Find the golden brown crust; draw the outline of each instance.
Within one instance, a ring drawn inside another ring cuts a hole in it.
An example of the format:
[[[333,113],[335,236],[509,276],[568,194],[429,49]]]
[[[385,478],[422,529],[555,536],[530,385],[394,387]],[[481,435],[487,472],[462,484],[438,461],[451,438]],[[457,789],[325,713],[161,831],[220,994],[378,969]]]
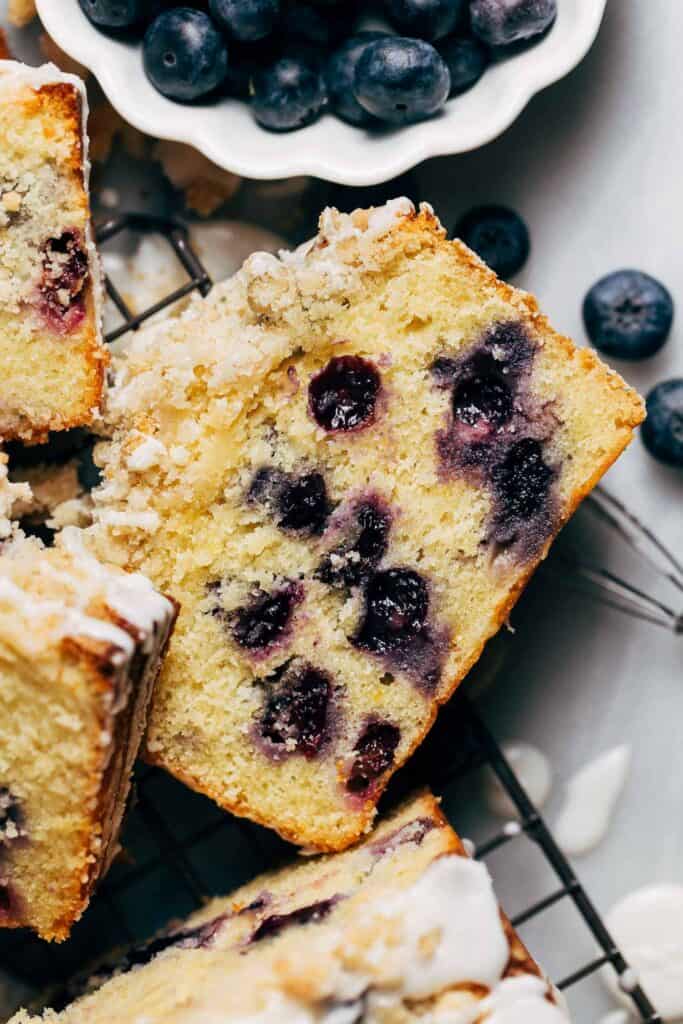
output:
[[[98,749],[98,733],[110,724],[104,709],[107,694],[114,696],[115,685],[104,667],[111,664],[112,646],[102,642],[64,637],[61,643],[63,655],[78,664],[95,702],[102,710],[97,728],[92,730],[90,747],[94,751]],[[72,898],[64,901],[62,912],[52,923],[50,928],[39,932],[43,940],[60,942],[66,940],[75,921],[79,919],[85,909],[96,877],[96,863],[87,864],[92,850],[92,838],[98,834],[101,824],[99,800],[89,811],[79,831],[81,836],[77,854],[86,870],[85,878],[77,880]],[[82,763],[80,767],[86,779],[85,785],[88,791],[95,794],[101,790],[102,774],[98,757],[93,757],[89,763]],[[27,920],[21,913],[21,905],[17,916],[12,916],[11,909],[3,916],[1,924],[2,928],[22,928],[27,926]]]

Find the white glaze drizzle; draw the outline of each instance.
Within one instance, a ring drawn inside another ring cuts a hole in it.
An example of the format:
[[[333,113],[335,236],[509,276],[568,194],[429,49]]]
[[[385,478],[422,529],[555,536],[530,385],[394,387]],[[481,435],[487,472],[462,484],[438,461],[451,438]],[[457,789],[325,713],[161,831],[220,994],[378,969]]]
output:
[[[28,620],[40,620],[42,628],[54,639],[66,636],[83,636],[113,645],[123,653],[124,660],[132,656],[137,644],[124,628],[91,613],[88,607],[98,599],[116,616],[135,627],[139,633],[138,642],[146,654],[154,648],[159,627],[170,622],[174,613],[172,603],[156,591],[150,581],[141,574],[128,574],[103,565],[85,550],[80,531],[74,527],[66,527],[58,537],[57,548],[62,548],[68,555],[75,571],[71,574],[68,566],[55,565],[48,551],[44,553],[39,543],[19,536],[7,546],[0,564],[0,601],[10,605]],[[43,596],[24,589],[11,578],[11,563],[21,564],[31,559],[34,576],[54,580],[64,585],[64,600]],[[28,629],[22,636],[22,643],[31,646],[34,634]]]
[[[567,782],[565,803],[556,821],[554,831],[558,843],[565,853],[571,856],[580,856],[593,850],[605,837],[618,799],[623,789],[627,777],[630,761],[630,748],[625,744],[604,753],[582,768]]]
[[[168,620],[173,612],[172,603],[155,589],[150,580],[140,573],[125,573],[116,571],[102,564],[85,549],[82,532],[77,527],[67,527],[59,534],[58,545],[70,553],[90,581],[90,598],[102,592],[107,607],[126,621],[134,625],[144,633],[151,634],[156,624]]]
[[[9,604],[28,620],[40,620],[43,628],[54,638],[66,636],[85,636],[111,644],[125,652],[126,657],[132,656],[134,645],[132,638],[122,629],[114,624],[91,616],[76,608],[68,607],[63,603],[53,600],[41,599],[26,592],[9,579],[0,578],[0,603]],[[31,634],[26,634],[22,641],[30,647],[31,641]]]
[[[488,995],[458,1009],[436,1008],[419,1019],[426,1024],[474,1024],[486,1015],[487,1024],[566,1024],[567,1018],[560,1006],[546,999],[551,990],[547,982],[534,975],[502,979],[510,953],[491,881],[484,864],[451,854],[434,861],[411,887],[384,897],[375,907],[368,906],[362,911],[365,923],[373,917],[397,923],[386,945],[380,938],[364,956],[364,967],[348,970],[335,960],[335,951],[344,947],[343,929],[328,925],[324,939],[319,931],[319,957],[330,959],[330,980],[325,1000],[313,1003],[293,998],[277,988],[265,993],[264,1007],[256,1013],[232,1018],[233,1024],[329,1024],[382,1024],[407,1000],[428,999],[463,983],[478,984],[491,990]],[[226,1019],[215,988],[187,1014],[188,1024],[218,1024]]]
[[[630,977],[618,979],[611,970],[603,975],[610,990],[618,999],[627,1002],[626,992],[633,987],[632,982],[639,983],[666,1022],[683,1022],[683,885],[661,883],[644,887],[624,896],[606,915],[607,927],[631,966]]]
[[[623,1009],[611,1010],[604,1016],[601,1019],[597,1024],[629,1024],[629,1015],[627,1011]]]

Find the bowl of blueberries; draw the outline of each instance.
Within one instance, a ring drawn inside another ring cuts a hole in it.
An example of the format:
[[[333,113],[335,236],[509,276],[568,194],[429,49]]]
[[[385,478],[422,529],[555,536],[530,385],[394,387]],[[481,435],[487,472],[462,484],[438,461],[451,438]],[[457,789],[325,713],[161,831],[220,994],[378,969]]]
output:
[[[565,75],[582,60],[598,32],[607,0],[253,0],[192,0],[180,5],[170,0],[37,0],[42,23],[62,49],[92,71],[112,104],[127,121],[150,135],[189,143],[220,167],[251,178],[277,178],[306,174],[349,185],[370,185],[391,179],[428,157],[469,151],[491,140],[511,124],[535,93]]]

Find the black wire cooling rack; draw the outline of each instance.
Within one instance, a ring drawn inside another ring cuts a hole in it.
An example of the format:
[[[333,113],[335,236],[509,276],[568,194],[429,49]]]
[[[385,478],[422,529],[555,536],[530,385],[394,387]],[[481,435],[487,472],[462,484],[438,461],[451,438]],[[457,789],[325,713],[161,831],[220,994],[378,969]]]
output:
[[[67,943],[47,944],[25,931],[0,933],[0,965],[36,990],[50,991],[52,1006],[69,997],[71,979],[114,950],[138,946],[173,920],[185,917],[213,895],[225,893],[292,856],[292,849],[273,833],[243,819],[235,818],[157,769],[140,764],[135,768],[134,795],[122,838],[122,851]],[[492,769],[517,810],[518,817],[473,850],[482,859],[526,835],[540,850],[558,885],[512,918],[513,926],[522,926],[564,900],[571,902],[585,924],[597,952],[556,982],[560,990],[567,991],[602,969],[613,969],[640,1020],[652,1024],[662,1022],[607,930],[603,920],[514,773],[499,746],[470,700],[460,693],[442,711],[437,725],[410,763],[396,775],[385,798],[388,803],[419,783],[442,795],[453,782],[486,765]],[[186,284],[143,312],[133,311],[112,282],[106,281],[107,291],[123,320],[107,337],[111,342],[194,291],[207,295],[213,282],[190,246],[187,228],[180,222],[139,214],[127,214],[105,222],[96,233],[101,246],[126,232],[158,232],[167,239],[189,276]],[[614,598],[617,587],[620,609],[643,618],[651,611],[653,598],[610,573],[589,566],[578,573],[576,562],[567,561],[576,583],[587,583],[606,602]],[[628,512],[603,493],[595,502],[598,515],[614,518],[619,529],[627,532],[633,549],[645,545],[649,557],[653,547],[663,559],[659,570],[673,578],[676,591],[682,590],[679,564]],[[652,621],[680,632],[682,617],[666,605]]]

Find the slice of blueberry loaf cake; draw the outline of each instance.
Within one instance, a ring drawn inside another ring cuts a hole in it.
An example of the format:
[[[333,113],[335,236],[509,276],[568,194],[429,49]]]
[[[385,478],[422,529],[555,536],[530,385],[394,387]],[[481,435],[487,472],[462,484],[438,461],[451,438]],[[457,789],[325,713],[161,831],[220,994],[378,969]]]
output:
[[[74,76],[64,74],[51,64],[33,69],[14,61],[0,61],[0,326],[0,359],[4,368],[0,385],[0,437],[39,441],[49,432],[91,422],[100,404],[107,356],[100,335],[100,280],[90,224],[86,123],[87,105],[83,83]]]
[[[113,855],[129,788],[131,770],[142,737],[151,690],[175,616],[175,604],[155,591],[146,578],[101,565],[82,548],[76,529],[67,528],[54,548],[44,548],[40,542],[15,531],[0,552],[0,875],[0,927],[31,927],[46,939],[64,939],[84,909],[98,877],[106,870]]]
[[[307,862],[262,877],[227,898],[219,900],[149,944],[131,951],[115,970],[101,972],[91,980],[92,991],[58,1014],[48,1010],[40,1019],[65,1024],[136,1021],[152,1024],[187,1024],[202,1021],[278,1024],[287,1020],[299,1024],[405,1024],[428,1020],[437,1024],[471,1024],[505,1010],[505,1024],[562,1024],[567,1018],[553,990],[499,909],[486,867],[468,858],[430,793],[416,797],[388,818],[359,846],[338,855]],[[13,1018],[13,1024],[35,1020],[24,1012]]]
[[[146,746],[147,756],[225,807],[275,828],[293,842],[325,849],[343,849],[367,828],[386,780],[420,742],[444,702],[506,618],[531,573],[572,511],[629,441],[642,415],[642,402],[615,373],[553,331],[532,298],[500,282],[462,243],[448,241],[432,212],[398,199],[385,207],[344,216],[328,210],[316,240],[292,254],[252,256],[238,274],[176,319],[138,334],[118,361],[107,414],[112,438],[95,451],[105,477],[95,494],[94,536],[102,555],[146,573],[182,604],[179,623],[154,699]]]

